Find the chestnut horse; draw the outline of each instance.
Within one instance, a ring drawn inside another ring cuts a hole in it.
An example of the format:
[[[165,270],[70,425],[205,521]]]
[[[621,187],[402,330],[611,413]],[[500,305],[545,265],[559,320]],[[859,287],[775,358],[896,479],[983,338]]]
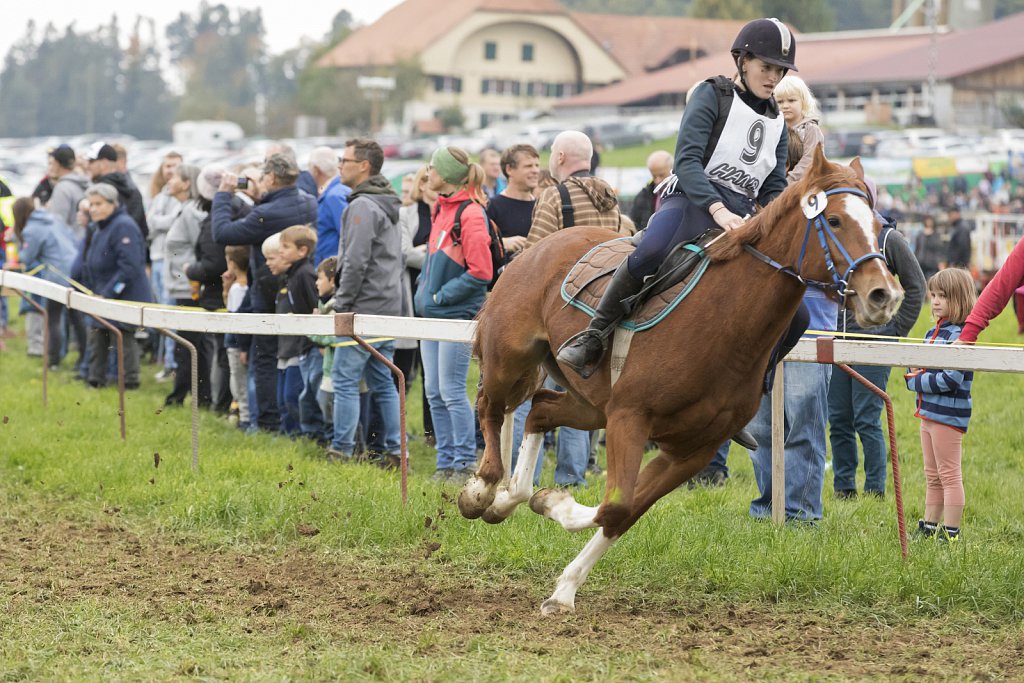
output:
[[[599,558],[659,499],[699,472],[711,459],[716,449],[750,421],[758,409],[770,354],[796,312],[808,281],[835,283],[863,328],[874,327],[891,319],[903,295],[878,252],[878,224],[871,209],[859,159],[844,167],[827,161],[819,146],[807,175],[740,228],[727,233],[707,250],[712,260],[698,287],[659,325],[634,337],[619,380],[612,386],[607,353],[601,368],[587,380],[557,366],[553,352],[588,323],[584,313],[563,303],[559,284],[583,253],[615,236],[603,229],[575,227],[549,236],[508,265],[481,312],[473,347],[483,374],[477,406],[487,446],[478,470],[461,491],[458,503],[463,516],[497,523],[508,517],[522,501],[570,531],[601,527],[563,572],[552,596],[541,605],[544,615],[573,610],[576,591]],[[560,425],[585,430],[606,428],[607,480],[603,502],[596,508],[578,504],[567,489],[544,489],[531,496],[534,467],[544,433]],[[499,486],[505,474],[500,448],[500,429],[515,407],[531,396],[533,402],[514,474],[506,486]],[[542,365],[568,392],[539,389]],[[647,441],[656,442],[661,452],[640,471]]]

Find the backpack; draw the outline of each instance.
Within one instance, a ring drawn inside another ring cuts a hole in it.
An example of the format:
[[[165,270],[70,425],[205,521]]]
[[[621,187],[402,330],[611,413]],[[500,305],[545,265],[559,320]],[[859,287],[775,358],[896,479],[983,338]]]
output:
[[[500,230],[496,224],[487,215],[485,210],[484,215],[490,242],[489,248],[492,268],[492,278],[488,286],[488,290],[492,289],[502,271],[507,263],[507,255],[504,247]],[[461,244],[461,215],[468,205],[477,203],[472,200],[464,200],[458,208],[455,214],[451,235],[453,243]]]

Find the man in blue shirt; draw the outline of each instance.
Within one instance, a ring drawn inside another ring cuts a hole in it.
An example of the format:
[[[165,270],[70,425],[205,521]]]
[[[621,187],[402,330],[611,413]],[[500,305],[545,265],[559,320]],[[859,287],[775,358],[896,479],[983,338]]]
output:
[[[317,200],[318,204],[317,217],[317,242],[313,265],[317,265],[326,258],[337,255],[340,238],[341,215],[348,205],[348,199],[351,189],[342,183],[339,173],[339,158],[336,152],[329,147],[316,147],[309,155],[308,169],[316,184],[318,191]]]

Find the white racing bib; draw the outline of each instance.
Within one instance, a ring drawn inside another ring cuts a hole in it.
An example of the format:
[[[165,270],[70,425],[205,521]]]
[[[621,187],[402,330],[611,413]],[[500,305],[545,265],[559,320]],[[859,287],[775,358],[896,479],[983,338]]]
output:
[[[777,162],[776,150],[783,131],[784,121],[782,115],[772,118],[760,115],[752,109],[736,94],[732,98],[732,104],[716,147],[704,171],[711,181],[743,196],[756,196],[762,184],[775,168]]]

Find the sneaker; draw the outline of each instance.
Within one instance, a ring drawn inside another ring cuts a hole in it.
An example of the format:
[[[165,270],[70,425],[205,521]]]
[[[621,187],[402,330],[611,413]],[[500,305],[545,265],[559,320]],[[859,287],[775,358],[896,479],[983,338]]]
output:
[[[447,479],[446,483],[459,486],[464,485],[474,474],[474,470],[470,468],[465,468],[467,469],[453,470]]]
[[[936,534],[938,526],[936,523],[928,522],[922,519],[919,519],[917,529],[915,534],[921,537],[928,538],[933,536]]]
[[[401,453],[386,453],[381,455],[381,458],[375,464],[385,470],[399,470],[401,467]]]
[[[851,500],[857,498],[858,492],[854,489],[839,489],[834,491],[834,498],[838,500]]]
[[[452,474],[453,470],[447,468],[443,468],[435,471],[435,473],[430,477],[431,481],[442,483],[447,482],[449,478]]]
[[[604,471],[599,464],[595,460],[588,463],[586,470],[586,474],[597,476],[603,475]]]
[[[172,380],[174,376],[174,370],[170,370],[165,368],[155,374],[154,377],[158,383],[163,383]]]
[[[954,542],[959,541],[961,537],[960,528],[958,527],[950,527],[940,524],[936,529],[935,533],[938,540],[944,542]]]
[[[334,448],[328,448],[325,452],[325,457],[328,463],[344,463],[352,461],[352,456]]]

